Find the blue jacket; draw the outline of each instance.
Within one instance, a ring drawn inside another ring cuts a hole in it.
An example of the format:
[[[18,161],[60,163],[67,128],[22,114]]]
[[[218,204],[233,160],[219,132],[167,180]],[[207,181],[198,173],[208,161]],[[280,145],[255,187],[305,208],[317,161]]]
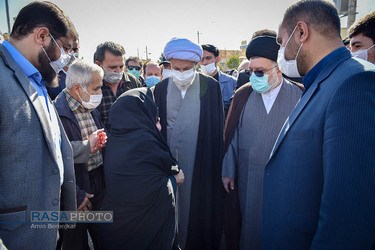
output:
[[[277,140],[266,168],[264,177],[262,241],[263,249],[370,249],[375,241],[375,67],[370,63],[352,58],[349,50],[341,50],[321,71],[310,87],[304,94],[287,120]]]
[[[233,94],[236,87],[236,80],[235,78],[220,71],[218,71],[218,74],[219,84],[221,88],[223,99],[225,114],[227,114],[231,102],[231,98]]]

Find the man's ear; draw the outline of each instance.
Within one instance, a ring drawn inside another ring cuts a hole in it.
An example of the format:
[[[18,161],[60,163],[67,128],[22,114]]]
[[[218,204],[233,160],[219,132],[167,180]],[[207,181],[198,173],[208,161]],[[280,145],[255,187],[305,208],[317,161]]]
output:
[[[299,21],[297,24],[297,28],[296,33],[299,35],[295,38],[301,43],[305,43],[309,35],[309,28],[306,22],[303,21]]]
[[[50,35],[48,28],[44,27],[34,28],[34,38],[37,44],[39,45],[43,45],[47,43],[47,41],[51,39],[49,33]]]
[[[72,88],[73,94],[74,92],[77,96],[79,96],[77,95],[82,96],[82,92],[81,94],[82,89],[79,84],[74,84]]]
[[[219,55],[216,59],[216,62],[219,63],[221,59]]]

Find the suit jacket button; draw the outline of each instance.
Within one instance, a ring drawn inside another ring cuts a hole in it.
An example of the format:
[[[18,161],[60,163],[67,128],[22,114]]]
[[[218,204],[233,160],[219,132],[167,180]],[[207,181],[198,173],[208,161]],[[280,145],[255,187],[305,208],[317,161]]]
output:
[[[54,168],[52,172],[53,174],[57,175],[59,173],[59,169],[58,168]]]
[[[59,205],[59,201],[57,200],[53,200],[52,205],[54,206],[58,206]]]

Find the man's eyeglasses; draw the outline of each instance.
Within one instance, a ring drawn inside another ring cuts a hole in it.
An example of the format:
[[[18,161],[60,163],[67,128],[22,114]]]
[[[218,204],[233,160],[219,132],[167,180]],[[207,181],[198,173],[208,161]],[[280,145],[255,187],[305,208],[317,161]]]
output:
[[[139,66],[127,66],[127,69],[130,70],[136,69],[137,71],[141,70],[141,67]]]
[[[58,38],[55,40],[58,40],[62,42],[63,43],[63,47],[65,51],[72,52],[73,50],[72,46],[64,42],[62,39]]]
[[[249,70],[248,73],[249,71],[249,76],[251,76],[253,72],[257,77],[263,77],[264,75],[264,73],[277,67],[277,65],[269,69],[263,71],[259,70],[254,70],[256,71]]]

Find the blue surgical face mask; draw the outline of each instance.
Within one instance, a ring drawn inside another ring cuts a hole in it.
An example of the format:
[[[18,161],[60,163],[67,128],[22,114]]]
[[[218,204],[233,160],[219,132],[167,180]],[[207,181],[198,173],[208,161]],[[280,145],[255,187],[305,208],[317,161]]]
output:
[[[160,82],[160,78],[162,78],[157,76],[151,75],[153,76],[146,76],[146,85],[150,88],[154,86],[159,82]]]
[[[140,76],[140,70],[133,69],[131,70],[128,69],[127,72],[131,74],[137,78],[137,80]]]
[[[253,89],[255,91],[259,93],[264,93],[273,88],[278,84],[278,80],[276,76],[275,78],[275,81],[270,85],[268,81],[269,75],[265,73],[263,77],[259,77],[257,76],[253,73],[250,77],[250,82]]]

